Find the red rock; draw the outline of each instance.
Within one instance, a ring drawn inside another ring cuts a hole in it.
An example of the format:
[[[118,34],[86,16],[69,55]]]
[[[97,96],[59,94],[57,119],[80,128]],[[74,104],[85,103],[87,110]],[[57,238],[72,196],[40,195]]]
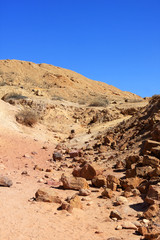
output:
[[[154,204],[148,207],[150,208],[146,209],[148,210],[143,213],[143,215],[144,217],[148,219],[152,219],[152,218],[157,216],[160,210],[159,207],[159,205]]]
[[[75,178],[77,177],[68,177],[63,174],[62,173],[61,179],[63,186],[64,189],[81,190],[79,189],[89,189],[89,186],[86,180],[86,179],[79,177]]]
[[[107,185],[106,183],[107,187],[108,188],[109,188],[114,191],[118,190],[117,189],[117,185],[119,185],[120,184],[119,179],[118,179],[113,175],[108,175],[107,178]]]
[[[99,176],[95,176],[92,180],[92,184],[96,187],[100,187],[99,188],[104,186],[105,184],[106,186],[106,181],[107,183],[106,178],[106,177],[102,175],[97,175]]]
[[[101,170],[100,167],[95,164],[89,164],[88,163],[84,164],[81,168],[77,168],[72,172],[73,176],[85,178],[87,180],[92,180],[95,176],[100,175],[101,175],[103,171],[102,172],[102,168]]]
[[[50,203],[52,202],[57,203],[61,203],[61,199],[57,196],[54,190],[55,189],[48,188],[50,189],[44,188],[40,188],[40,190],[39,188],[35,194],[36,200],[37,201],[50,202]]]

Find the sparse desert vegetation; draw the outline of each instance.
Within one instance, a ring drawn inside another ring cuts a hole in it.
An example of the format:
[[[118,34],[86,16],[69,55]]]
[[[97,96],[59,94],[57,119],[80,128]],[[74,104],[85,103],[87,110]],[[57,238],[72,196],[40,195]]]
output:
[[[16,114],[16,121],[23,125],[33,127],[38,121],[38,115],[34,112],[30,110],[26,109],[25,110],[21,110],[20,112]]]

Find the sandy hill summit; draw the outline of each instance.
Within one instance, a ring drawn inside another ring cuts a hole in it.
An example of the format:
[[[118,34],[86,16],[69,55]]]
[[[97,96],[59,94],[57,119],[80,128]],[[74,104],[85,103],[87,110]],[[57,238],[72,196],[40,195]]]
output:
[[[20,87],[30,91],[39,90],[39,95],[49,96],[51,98],[60,98],[71,101],[79,103],[88,103],[93,100],[102,99],[102,101],[108,100],[137,99],[141,99],[140,97],[134,94],[127,92],[122,91],[112,86],[105,83],[100,82],[91,80],[73,71],[65,69],[51,65],[42,63],[43,64],[37,64],[30,62],[21,61],[15,60],[0,60],[0,85],[7,85],[20,88]]]

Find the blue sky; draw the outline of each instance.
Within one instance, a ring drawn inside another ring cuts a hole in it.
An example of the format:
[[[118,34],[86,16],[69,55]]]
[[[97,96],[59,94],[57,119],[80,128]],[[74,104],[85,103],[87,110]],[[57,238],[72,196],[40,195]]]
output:
[[[86,76],[94,80],[102,81],[126,91],[135,93],[143,97],[155,94],[160,94],[160,0],[55,0],[14,0],[0,1],[0,59],[14,59],[30,61],[37,63],[47,63],[73,70]]]

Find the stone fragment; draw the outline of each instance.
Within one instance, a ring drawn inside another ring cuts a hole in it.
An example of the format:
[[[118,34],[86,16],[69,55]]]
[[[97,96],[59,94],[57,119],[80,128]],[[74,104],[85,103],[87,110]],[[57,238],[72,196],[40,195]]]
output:
[[[60,209],[63,210],[65,210],[69,212],[70,213],[72,213],[73,209],[73,208],[68,202],[64,201],[65,202],[62,202]]]
[[[146,151],[151,151],[152,149],[152,148],[160,146],[160,142],[155,141],[151,140],[145,140],[143,143],[141,153],[142,151],[143,156],[144,155],[148,152]]]
[[[127,189],[125,188],[130,187],[132,189],[137,188],[143,180],[142,178],[134,177],[136,178],[131,178],[121,179],[120,181],[122,188]]]
[[[81,168],[76,168],[76,170],[74,170],[72,174],[73,174],[73,176],[77,177],[81,177],[86,179],[87,180],[91,180],[96,176],[101,175],[103,171],[102,172],[102,168],[101,170],[100,167],[95,164],[89,164],[88,163],[84,164]]]
[[[129,169],[130,169],[132,164],[137,163],[140,161],[140,156],[138,155],[133,155],[129,156],[125,159],[126,163],[126,168]]]
[[[79,195],[82,196],[89,196],[91,193],[92,192],[88,189],[80,189],[79,191]]]
[[[138,227],[138,232],[143,236],[148,233],[148,231],[147,227],[143,226],[139,226],[141,227]]]
[[[35,194],[36,201],[48,202],[52,203],[52,202],[56,203],[60,203],[61,205],[61,198],[60,200],[59,196],[57,196],[54,190],[55,189],[49,188],[40,188],[40,190],[39,188]]]
[[[78,195],[74,195],[76,196],[73,196],[69,202],[71,207],[76,208],[82,209],[83,208],[80,197]]]
[[[159,203],[160,205],[160,186],[156,185],[150,185],[149,188],[147,195],[145,199],[146,202],[150,204],[152,204]]]
[[[89,189],[89,186],[86,180],[86,179],[79,177],[75,178],[77,177],[67,177],[63,174],[62,173],[61,179],[63,186],[64,189],[81,190],[79,189]]]
[[[140,195],[140,191],[137,189],[132,189],[132,192],[133,196],[139,196]]]
[[[148,155],[145,155],[143,160],[143,164],[146,165],[153,167],[158,167],[160,163],[160,160],[156,157]]]
[[[120,184],[119,179],[118,179],[113,175],[108,175],[106,179],[107,179],[107,184],[106,184],[108,189],[109,187],[111,190],[116,191],[117,190],[117,186]]]
[[[7,187],[9,187],[13,185],[12,180],[11,181],[8,177],[0,175],[0,186]]]
[[[108,188],[104,188],[104,190],[101,194],[102,197],[105,198],[112,198],[113,196],[113,191],[112,190]]]
[[[130,229],[137,230],[137,227],[131,222],[127,221],[122,223],[122,228],[126,229]]]
[[[149,173],[153,171],[153,168],[150,166],[145,166],[141,167],[136,167],[135,169],[137,178],[138,177],[147,178],[147,177],[149,174]]]
[[[115,229],[116,230],[122,230],[122,226],[121,225],[117,225]]]
[[[54,152],[53,155],[53,161],[57,161],[58,159],[58,161],[63,160],[63,155],[59,152]]]
[[[116,218],[118,220],[122,220],[122,217],[119,211],[118,210],[115,210],[111,211],[110,216],[110,218],[113,218],[111,219]]]
[[[80,152],[78,151],[74,151],[69,153],[70,158],[74,158],[80,156]]]
[[[92,183],[94,186],[99,188],[104,186],[105,184],[106,186],[106,177],[102,175],[97,175],[99,176],[95,176],[92,180]]]
[[[128,202],[127,198],[123,196],[120,196],[116,198],[115,205],[119,206],[117,205],[123,205],[128,203]]]
[[[148,207],[150,208],[146,209],[148,210],[144,212],[143,216],[148,219],[152,219],[152,218],[157,216],[160,211],[159,206],[160,205],[154,204]]]

